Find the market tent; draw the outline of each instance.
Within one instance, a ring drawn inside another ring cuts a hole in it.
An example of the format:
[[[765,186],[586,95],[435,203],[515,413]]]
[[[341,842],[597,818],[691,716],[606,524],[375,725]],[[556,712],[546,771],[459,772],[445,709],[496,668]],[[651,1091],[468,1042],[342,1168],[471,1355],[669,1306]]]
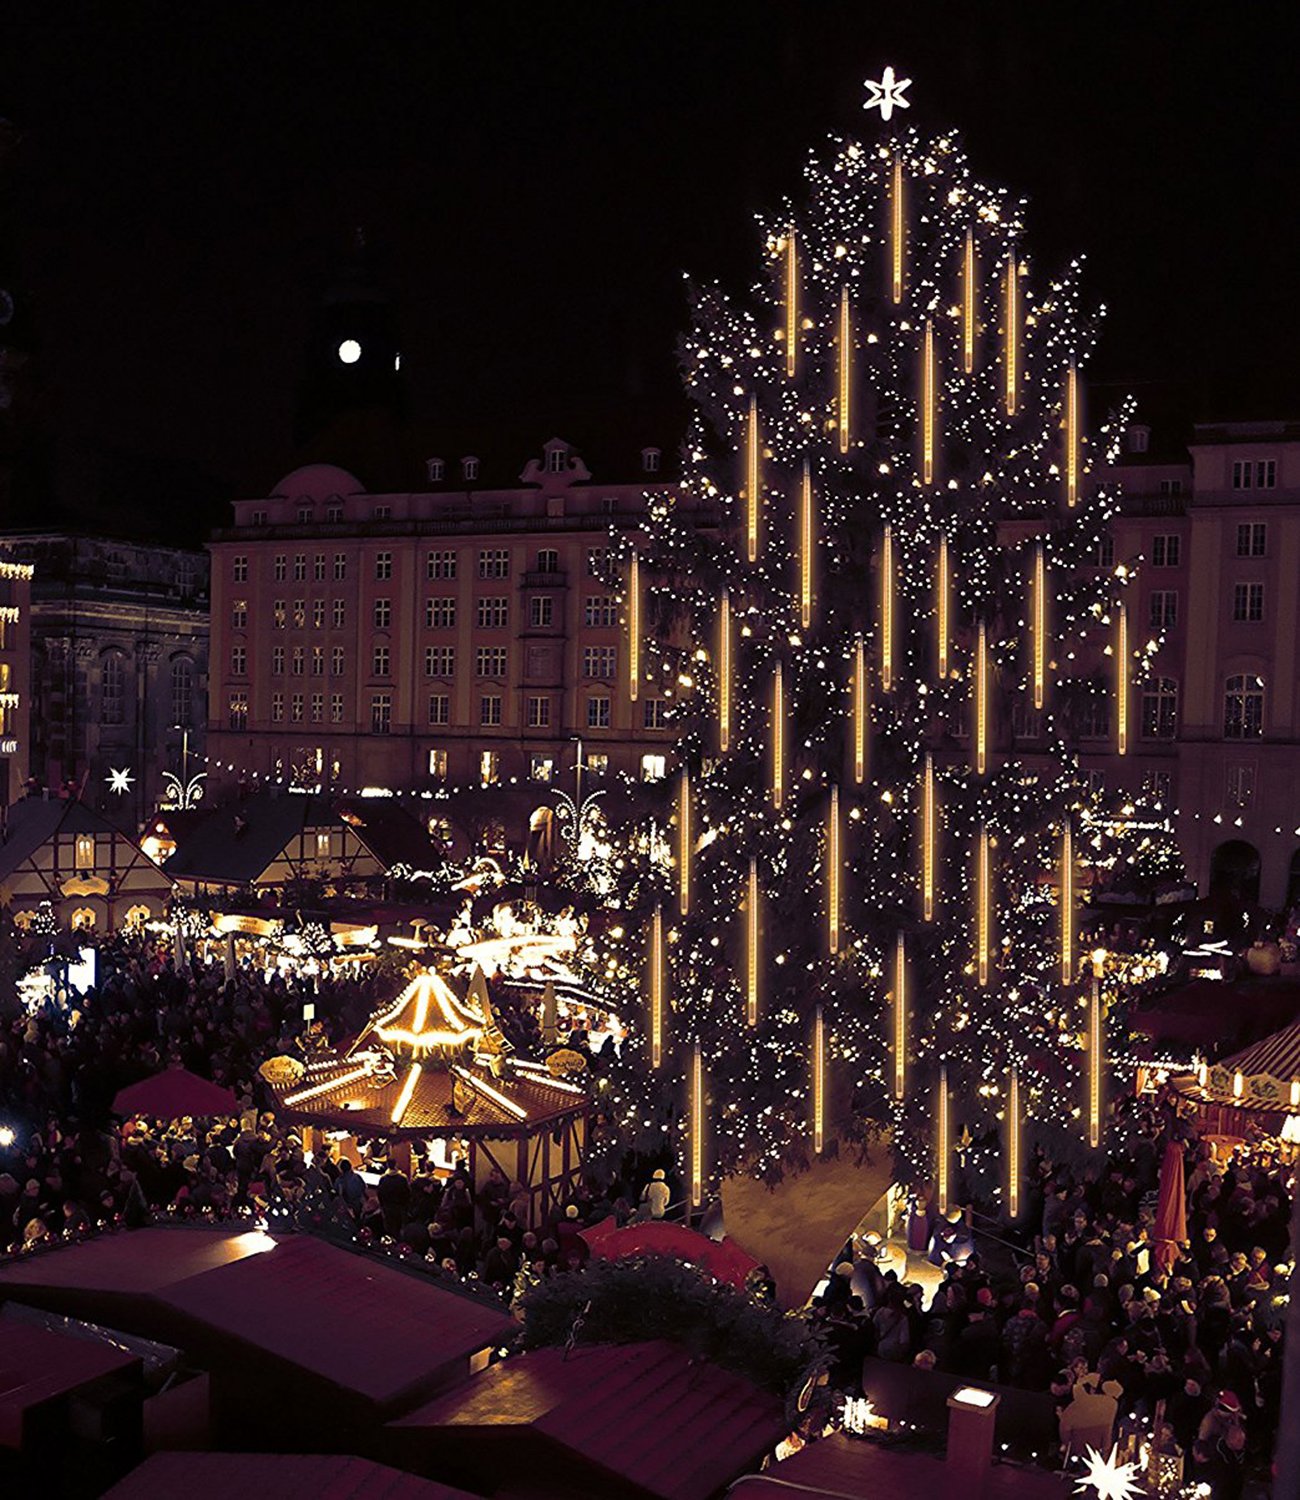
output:
[[[1187,1239],[1184,1155],[1181,1144],[1172,1140],[1167,1143],[1160,1171],[1158,1203],[1153,1236],[1155,1243],[1154,1252],[1155,1260],[1166,1273],[1170,1272],[1177,1257],[1177,1246]]]
[[[183,1496],[185,1500],[279,1500],[478,1500],[464,1491],[402,1472],[363,1458],[346,1455],[290,1455],[259,1453],[164,1452],[155,1454],[107,1493],[104,1500],[155,1500],[159,1496]]]
[[[601,1258],[613,1260],[642,1255],[665,1255],[699,1266],[716,1279],[742,1288],[748,1276],[760,1264],[731,1240],[714,1241],[704,1234],[679,1224],[660,1220],[629,1225],[620,1229],[615,1218],[610,1217],[580,1232],[593,1254]]]
[[[1296,1020],[1300,1012],[1300,985],[1290,978],[1247,978],[1229,982],[1198,978],[1145,999],[1131,1019],[1131,1028],[1163,1045],[1214,1050],[1223,1045],[1244,1046]]]
[[[231,1091],[179,1067],[170,1069],[122,1089],[113,1100],[113,1112],[122,1118],[138,1115],[156,1119],[173,1120],[185,1117],[234,1116],[240,1113],[240,1103]]]

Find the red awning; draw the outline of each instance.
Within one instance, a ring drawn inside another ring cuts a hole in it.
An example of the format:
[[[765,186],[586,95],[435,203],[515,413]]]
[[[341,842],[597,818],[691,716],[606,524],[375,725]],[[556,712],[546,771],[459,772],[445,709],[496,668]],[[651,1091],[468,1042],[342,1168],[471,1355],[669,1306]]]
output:
[[[123,1118],[136,1115],[165,1120],[173,1120],[185,1117],[234,1116],[240,1113],[239,1101],[231,1091],[180,1068],[173,1068],[120,1090],[113,1102],[113,1112]]]
[[[731,1240],[714,1241],[702,1233],[671,1222],[649,1221],[618,1228],[616,1219],[612,1216],[581,1232],[594,1255],[611,1260],[650,1254],[671,1256],[700,1267],[719,1280],[743,1287],[748,1276],[760,1264]]]

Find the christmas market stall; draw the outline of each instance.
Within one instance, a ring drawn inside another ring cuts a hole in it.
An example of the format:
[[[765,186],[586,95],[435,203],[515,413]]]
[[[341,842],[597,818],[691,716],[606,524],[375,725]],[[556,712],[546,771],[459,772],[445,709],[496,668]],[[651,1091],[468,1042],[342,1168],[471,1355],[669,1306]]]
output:
[[[389,1007],[378,1013],[349,1047],[320,1054],[305,1064],[289,1058],[270,1059],[263,1070],[278,1118],[302,1125],[313,1148],[317,1132],[329,1132],[346,1154],[355,1155],[357,1142],[387,1142],[391,1160],[409,1165],[413,1146],[439,1171],[463,1160],[477,1186],[495,1169],[528,1191],[530,1224],[538,1224],[567,1199],[581,1179],[591,1101],[585,1088],[556,1072],[575,1057],[563,1052],[548,1065],[514,1055],[501,1035],[481,980],[461,999],[439,973],[421,968]]]
[[[1173,1080],[1177,1088],[1197,1106],[1206,1135],[1246,1140],[1261,1135],[1278,1136],[1293,1143],[1300,1142],[1300,1022],[1296,1022],[1215,1064],[1201,1063],[1194,1072]]]

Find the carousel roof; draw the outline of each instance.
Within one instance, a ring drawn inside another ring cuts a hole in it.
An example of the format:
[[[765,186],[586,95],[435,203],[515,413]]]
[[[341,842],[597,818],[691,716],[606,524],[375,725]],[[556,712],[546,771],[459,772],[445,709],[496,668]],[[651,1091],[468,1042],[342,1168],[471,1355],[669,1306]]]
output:
[[[1300,1022],[1296,1022],[1206,1069],[1201,1075],[1191,1074],[1179,1080],[1179,1087],[1189,1096],[1241,1109],[1282,1113],[1294,1112],[1300,1104]]]

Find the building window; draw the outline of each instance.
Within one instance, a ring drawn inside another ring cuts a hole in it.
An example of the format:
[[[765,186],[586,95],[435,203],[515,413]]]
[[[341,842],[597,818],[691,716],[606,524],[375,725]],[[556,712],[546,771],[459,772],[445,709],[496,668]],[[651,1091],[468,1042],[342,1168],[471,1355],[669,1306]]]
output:
[[[616,674],[616,648],[604,646],[585,646],[582,655],[582,674],[584,678],[593,679],[612,680]]]
[[[1272,459],[1266,460],[1238,460],[1233,462],[1232,471],[1232,488],[1238,491],[1254,489],[1271,489],[1275,487],[1276,477],[1276,461]]]
[[[95,866],[95,841],[93,835],[85,834],[76,835],[74,849],[75,869],[80,870],[93,870]]]
[[[312,723],[322,723],[324,719],[324,694],[314,692],[311,696],[310,711],[310,718]]]
[[[1183,493],[1183,481],[1179,478],[1162,479],[1159,484],[1159,491],[1161,495],[1177,496]]]
[[[232,560],[232,581],[238,583],[246,582],[248,578],[248,559],[246,555],[237,555]]]
[[[445,467],[444,460],[440,458],[428,458],[426,462],[427,481],[434,483],[440,482],[444,479]]]
[[[1012,722],[1013,734],[1017,740],[1036,740],[1042,736],[1042,713],[1034,708],[1032,698],[1023,692],[1016,694],[1012,707]]]
[[[119,654],[109,653],[101,661],[101,691],[100,718],[103,725],[114,726],[122,724],[124,719],[124,674],[123,659]]]
[[[475,662],[476,677],[505,678],[507,670],[507,649],[503,647],[480,647],[476,649]]]
[[[1091,691],[1082,697],[1080,720],[1080,734],[1082,738],[1103,739],[1110,735],[1111,707],[1109,694],[1103,691]]]
[[[528,696],[526,710],[528,728],[541,728],[550,726],[551,701],[549,697],[543,696]]]
[[[594,752],[586,755],[585,764],[588,774],[598,777],[603,777],[608,773],[609,759],[607,752]]]
[[[293,573],[293,577],[295,581],[305,581],[306,577],[306,554],[297,554],[294,556]]]
[[[251,524],[254,526],[263,526],[267,524],[268,514],[265,509],[257,509],[252,511],[251,516]]]
[[[344,696],[340,693],[332,693],[330,701],[330,722],[334,724],[342,724],[344,717]]]
[[[533,596],[530,600],[530,625],[535,628],[542,628],[551,626],[553,622],[553,596]]]
[[[273,576],[276,581],[284,581],[287,577],[287,556],[282,554],[274,556],[273,565]]]
[[[1085,776],[1085,786],[1088,797],[1094,799],[1102,797],[1105,793],[1106,787],[1106,781],[1105,772],[1098,770],[1088,770]]]
[[[609,547],[589,547],[586,552],[586,564],[588,576],[603,578],[607,572],[609,561]]]
[[[292,650],[291,666],[293,675],[298,676],[304,675],[304,667],[305,655],[304,648],[296,645]]]
[[[390,649],[386,646],[374,646],[372,654],[372,676],[377,677],[386,677],[390,675]]]
[[[272,675],[283,675],[285,664],[285,647],[278,645],[272,648]]]
[[[481,549],[478,555],[478,577],[483,578],[503,578],[509,576],[509,553],[507,549]]]
[[[1112,536],[1108,534],[1098,539],[1092,550],[1091,557],[1091,565],[1098,568],[1109,568],[1113,566],[1115,557],[1114,540]]]
[[[567,455],[562,449],[554,449],[546,454],[546,472],[554,474],[564,473],[566,465]]]
[[[652,782],[662,780],[666,774],[666,756],[661,753],[646,753],[641,756],[641,778],[643,782]]]
[[[331,648],[331,674],[337,676],[342,675],[345,670],[345,648],[338,646]]]
[[[344,553],[335,553],[333,563],[333,580],[340,581],[345,579],[347,575],[347,555]]]
[[[1228,678],[1225,687],[1224,710],[1224,737],[1230,739],[1258,738],[1262,735],[1263,719],[1264,680],[1255,674],[1238,674]]]
[[[325,625],[326,606],[324,599],[315,599],[312,605],[313,629],[323,629]]]
[[[430,725],[444,726],[450,723],[450,700],[449,695],[442,693],[429,695],[428,706],[428,721]]]
[[[297,520],[299,524],[309,524],[313,516],[313,508],[310,506],[300,506],[297,510]]]
[[[306,620],[306,602],[302,599],[296,599],[293,604],[292,619],[293,627],[297,629],[305,628]]]
[[[543,548],[538,551],[537,558],[537,571],[544,573],[559,573],[559,553],[557,549]]]
[[[228,728],[233,731],[242,731],[248,728],[248,696],[246,691],[237,691],[230,694],[228,702]]]
[[[601,499],[602,512],[606,515],[612,515],[616,513],[618,506],[617,498],[612,496],[606,496]]]
[[[1152,565],[1159,568],[1179,566],[1182,540],[1178,534],[1156,535],[1152,542]]]
[[[1150,626],[1155,629],[1171,629],[1177,624],[1177,591],[1159,590],[1153,592],[1150,597]]]
[[[455,551],[440,551],[430,551],[426,558],[426,579],[455,579],[457,575],[457,560]]]
[[[1143,780],[1143,793],[1145,798],[1157,808],[1162,808],[1169,803],[1171,792],[1171,780],[1169,772],[1156,771],[1145,773]]]
[[[462,476],[465,481],[476,481],[479,474],[479,458],[472,456],[462,458]]]
[[[649,698],[644,701],[643,710],[643,726],[647,729],[664,729],[667,725],[667,701],[660,698]]]
[[[609,728],[611,721],[611,699],[606,696],[592,696],[587,701],[587,728]]]
[[[313,564],[313,576],[316,581],[325,581],[327,574],[327,560],[325,554],[315,554]]]
[[[1267,524],[1262,522],[1240,523],[1236,529],[1236,556],[1241,557],[1260,557],[1266,555],[1267,537]]]
[[[425,613],[425,625],[430,628],[454,628],[456,623],[456,598],[431,598],[426,600]]]
[[[332,604],[332,627],[337,628],[344,628],[346,619],[346,604],[344,599],[335,599]]]
[[[480,753],[479,772],[481,785],[493,785],[499,780],[499,753],[492,750],[485,750]]]
[[[326,506],[325,518],[327,523],[338,523],[342,522],[344,513],[344,507],[340,504],[334,504]]]
[[[1145,739],[1170,739],[1176,735],[1178,688],[1176,680],[1166,677],[1153,677],[1143,685],[1141,704],[1141,733]]]
[[[507,625],[508,601],[503,597],[485,597],[477,600],[476,619],[479,628],[503,628]]]
[[[389,628],[391,625],[392,611],[390,599],[375,599],[373,607],[373,623],[376,628]]]
[[[272,693],[271,702],[271,720],[275,723],[280,723],[284,721],[285,711],[285,695],[281,692]]]
[[[378,520],[386,520],[391,519],[392,513],[392,509],[391,505],[385,504],[378,504],[373,509],[373,519]]]
[[[172,723],[181,728],[188,728],[191,724],[193,693],[193,663],[187,658],[182,657],[174,660],[171,666],[171,707]]]
[[[290,713],[291,721],[295,723],[302,723],[304,716],[304,695],[300,693],[293,693],[290,700]]]
[[[317,860],[325,860],[329,858],[331,853],[330,843],[332,838],[329,832],[319,831],[315,835],[315,851]]]
[[[232,676],[244,676],[247,672],[247,649],[239,644],[231,648],[230,659],[231,664],[230,668]]]
[[[1253,803],[1255,787],[1255,767],[1251,765],[1231,765],[1226,768],[1226,799],[1229,806],[1241,809],[1250,807]]]
[[[237,600],[232,603],[231,612],[231,628],[241,631],[247,627],[248,617],[248,608],[246,600]]]
[[[311,676],[324,676],[325,662],[324,648],[317,646],[311,648]]]
[[[428,773],[431,778],[444,782],[447,778],[448,756],[446,749],[430,749],[428,753]]]
[[[617,604],[613,596],[586,596],[584,608],[584,624],[590,627],[611,627],[617,624]]]
[[[542,755],[532,755],[530,761],[530,779],[537,782],[550,783],[554,778],[554,757]]]
[[[502,722],[502,697],[498,694],[485,694],[480,697],[480,724],[485,727],[499,727]]]
[[[1264,596],[1264,584],[1260,582],[1236,583],[1234,590],[1233,618],[1237,621],[1259,622],[1263,619]]]
[[[391,731],[392,697],[388,692],[371,695],[371,734],[387,735]]]
[[[454,674],[455,651],[452,646],[433,646],[425,648],[424,657],[425,676],[440,678],[451,678]]]
[[[286,601],[277,598],[273,603],[273,624],[275,629],[285,629],[287,622],[287,608]]]
[[[642,464],[643,472],[649,474],[658,473],[660,469],[661,455],[661,449],[654,447],[647,447],[642,450]]]
[[[387,580],[392,578],[392,553],[388,551],[381,551],[376,554],[374,564],[374,576],[376,580]]]

